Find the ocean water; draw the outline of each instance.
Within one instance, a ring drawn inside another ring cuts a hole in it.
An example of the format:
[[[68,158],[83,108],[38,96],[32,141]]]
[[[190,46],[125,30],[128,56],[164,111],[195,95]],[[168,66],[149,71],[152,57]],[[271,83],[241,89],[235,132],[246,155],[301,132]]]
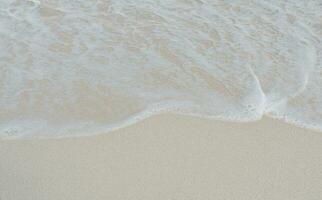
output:
[[[248,122],[261,119],[264,115],[307,128],[322,131],[322,0],[174,0],[0,0],[0,138],[45,137],[68,137],[104,133],[136,122],[149,116],[163,112],[171,112],[206,117],[221,120]]]

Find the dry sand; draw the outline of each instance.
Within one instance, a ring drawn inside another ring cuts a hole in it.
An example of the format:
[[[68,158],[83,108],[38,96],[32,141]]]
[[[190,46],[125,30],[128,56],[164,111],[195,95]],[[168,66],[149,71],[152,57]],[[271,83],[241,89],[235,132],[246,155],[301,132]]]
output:
[[[221,122],[205,119],[183,116],[165,114],[152,117],[134,125],[111,133],[91,137],[55,140],[42,140],[0,141],[0,200],[130,200],[236,200],[250,199],[263,200],[322,200],[322,134],[302,129],[274,120],[266,118],[259,122],[241,124],[237,123]]]

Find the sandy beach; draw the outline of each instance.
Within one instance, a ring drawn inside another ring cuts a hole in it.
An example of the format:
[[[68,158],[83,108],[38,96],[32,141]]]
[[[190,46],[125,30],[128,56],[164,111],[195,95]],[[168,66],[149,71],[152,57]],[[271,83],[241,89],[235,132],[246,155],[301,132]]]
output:
[[[24,140],[0,141],[0,200],[83,200],[87,199],[104,200],[108,199],[119,200],[201,200],[214,199],[245,200],[254,199],[269,200],[276,199],[287,200],[322,199],[322,134],[292,126],[279,121],[266,118],[258,122],[246,123],[237,123],[223,122],[186,116],[164,114],[149,118],[132,126],[109,133],[96,136],[55,140]]]
[[[219,0],[168,0],[164,1],[146,0],[76,0],[0,0],[0,139],[0,165],[0,200],[322,200],[322,0],[292,1],[242,0],[227,1]],[[274,119],[283,119],[296,125],[291,125]],[[171,113],[184,113],[192,116],[175,115]],[[249,123],[222,122],[226,120]],[[223,120],[218,122],[210,117]]]

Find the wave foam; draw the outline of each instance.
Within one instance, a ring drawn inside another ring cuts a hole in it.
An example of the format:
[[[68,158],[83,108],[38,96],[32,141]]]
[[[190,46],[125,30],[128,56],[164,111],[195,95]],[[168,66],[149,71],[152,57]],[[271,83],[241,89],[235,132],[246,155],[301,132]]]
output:
[[[108,1],[100,0],[91,1],[79,0],[0,0],[0,136],[13,138],[20,137],[60,137],[97,134],[125,126],[152,115],[166,111],[234,121],[250,121],[257,120],[266,115],[322,132],[322,44],[322,4],[315,0],[301,1],[269,2],[265,0],[252,1],[238,0],[233,2],[216,0],[112,0]]]

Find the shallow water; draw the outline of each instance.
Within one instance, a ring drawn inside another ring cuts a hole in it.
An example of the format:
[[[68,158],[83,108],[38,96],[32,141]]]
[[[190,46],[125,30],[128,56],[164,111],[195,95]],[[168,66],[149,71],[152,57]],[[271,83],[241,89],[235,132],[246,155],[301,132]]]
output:
[[[322,0],[299,1],[295,0],[282,1],[252,0],[105,0],[0,0],[0,137],[61,137],[97,134],[125,126],[152,115],[167,111],[233,121],[248,121],[259,120],[264,114],[299,126],[322,131]]]

